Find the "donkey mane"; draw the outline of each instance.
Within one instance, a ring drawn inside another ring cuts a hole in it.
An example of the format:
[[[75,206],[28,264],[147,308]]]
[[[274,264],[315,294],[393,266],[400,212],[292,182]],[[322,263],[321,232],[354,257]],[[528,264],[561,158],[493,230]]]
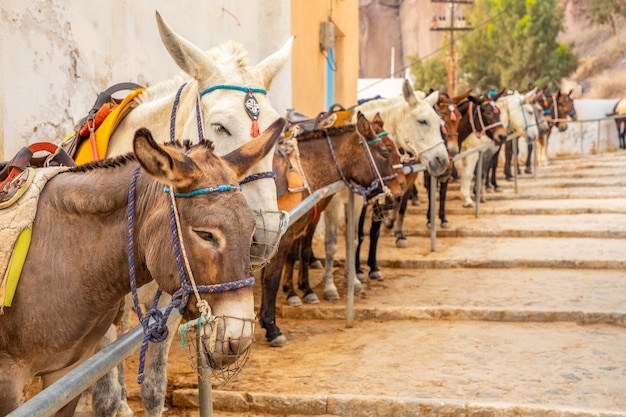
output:
[[[75,173],[92,171],[98,169],[105,168],[103,169],[117,167],[125,165],[129,162],[136,161],[135,155],[133,153],[129,153],[124,155],[120,155],[112,158],[108,158],[103,160],[94,161],[73,167],[70,167],[69,172],[77,172]]]
[[[247,57],[248,53],[244,46],[238,42],[231,40],[214,47],[207,51],[206,52],[209,57],[216,63],[221,66],[228,64],[229,67],[237,69],[245,69],[248,65]]]
[[[393,107],[402,104],[406,102],[403,96],[397,96],[399,97],[387,98],[382,98],[373,100],[366,102],[360,106],[359,105],[359,110],[364,113],[366,113],[370,110],[376,109]]]
[[[317,129],[305,132],[301,134],[296,137],[299,142],[309,140],[322,138],[326,138],[326,136],[334,136],[355,131],[356,129],[356,125],[352,124],[345,125],[336,127],[332,127],[324,129]]]
[[[103,160],[94,161],[73,167],[70,167],[69,172],[85,172],[103,168],[112,168],[122,166],[132,161],[137,161],[135,154],[131,152],[126,154],[108,158]],[[162,145],[172,147],[186,151],[188,151],[194,148],[203,148],[213,153],[214,149],[212,140],[203,139],[196,143],[192,143],[191,140],[186,140],[182,141],[176,140],[165,143]]]

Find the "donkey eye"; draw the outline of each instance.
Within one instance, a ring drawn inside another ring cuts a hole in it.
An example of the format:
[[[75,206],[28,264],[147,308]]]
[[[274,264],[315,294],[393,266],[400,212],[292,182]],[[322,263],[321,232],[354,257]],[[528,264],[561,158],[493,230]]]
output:
[[[428,121],[424,119],[420,119],[419,121],[418,119],[418,123],[424,126],[427,126],[428,125]]]
[[[202,239],[212,244],[216,247],[219,247],[219,243],[217,238],[216,237],[212,232],[199,230],[194,230],[195,233]]]
[[[232,136],[228,129],[227,129],[222,125],[218,123],[212,123],[211,125],[214,129],[216,132],[225,134],[228,136]]]

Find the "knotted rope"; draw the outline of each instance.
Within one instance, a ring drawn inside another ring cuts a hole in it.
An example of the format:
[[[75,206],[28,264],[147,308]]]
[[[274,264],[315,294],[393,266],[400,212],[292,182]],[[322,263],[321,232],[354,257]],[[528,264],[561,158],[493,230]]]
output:
[[[170,332],[167,326],[167,321],[173,308],[177,308],[183,316],[190,294],[195,294],[202,317],[207,322],[215,319],[210,314],[210,308],[207,301],[200,298],[200,293],[213,293],[230,291],[254,285],[255,278],[251,277],[230,282],[210,285],[196,285],[185,250],[175,201],[175,197],[186,198],[201,194],[238,190],[240,187],[228,185],[201,189],[185,194],[176,194],[169,187],[164,187],[164,192],[169,194],[169,222],[175,260],[181,283],[181,287],[172,294],[172,300],[163,312],[157,308],[158,300],[162,292],[160,288],[156,293],[150,309],[143,315],[139,305],[137,290],[134,251],[134,224],[136,183],[140,169],[138,165],[133,173],[129,188],[128,205],[128,232],[127,251],[131,292],[138,319],[144,330],[144,335],[140,349],[140,357],[138,377],[138,383],[142,383],[145,377],[144,372],[145,356],[149,342],[159,343],[165,340]],[[192,285],[187,284],[185,266]]]

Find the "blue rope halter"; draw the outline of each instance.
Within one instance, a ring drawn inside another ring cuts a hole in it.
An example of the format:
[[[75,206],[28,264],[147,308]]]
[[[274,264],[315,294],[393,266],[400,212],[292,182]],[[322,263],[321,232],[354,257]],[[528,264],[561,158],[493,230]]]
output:
[[[168,335],[167,321],[173,308],[178,308],[179,312],[183,315],[190,295],[194,293],[194,286],[187,283],[185,270],[182,262],[183,258],[180,249],[180,238],[176,223],[173,197],[186,198],[206,193],[232,191],[241,187],[229,185],[201,189],[185,194],[173,194],[167,186],[162,190],[170,195],[169,203],[169,223],[177,269],[180,277],[181,287],[172,294],[172,300],[163,312],[157,308],[158,300],[162,292],[160,288],[157,290],[150,309],[143,315],[139,306],[135,270],[134,245],[134,229],[135,199],[136,183],[140,169],[138,165],[134,170],[129,188],[127,217],[128,215],[128,233],[127,250],[131,292],[136,313],[144,331],[144,335],[140,349],[140,356],[138,376],[138,383],[142,383],[145,377],[144,372],[145,356],[149,342],[159,343],[165,340]],[[201,285],[195,288],[200,293],[215,293],[235,290],[253,285],[255,281],[254,276],[230,282],[210,285]]]
[[[251,88],[233,85],[215,85],[204,90],[200,93],[200,97],[213,91],[220,89],[234,90],[246,92],[259,93],[266,95],[268,91],[258,88]],[[179,88],[176,94],[174,102],[172,107],[170,121],[170,140],[175,141],[175,124],[177,109],[182,91],[187,83],[183,83]],[[239,182],[240,186],[250,182],[262,179],[269,178],[275,179],[275,173],[268,171],[249,175]],[[198,133],[198,137],[200,140],[204,139],[201,116],[201,112],[199,100],[196,98],[196,114]]]

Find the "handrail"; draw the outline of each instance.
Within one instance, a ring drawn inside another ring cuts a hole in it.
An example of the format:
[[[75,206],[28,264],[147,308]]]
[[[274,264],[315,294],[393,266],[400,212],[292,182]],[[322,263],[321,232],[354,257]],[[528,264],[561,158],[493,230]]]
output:
[[[139,325],[120,337],[116,341],[102,349],[93,356],[56,381],[48,387],[37,394],[21,406],[7,415],[7,417],[47,417],[52,415],[91,386],[111,369],[133,353],[140,345],[143,339],[143,327]],[[169,315],[168,323],[181,316],[175,308]]]

